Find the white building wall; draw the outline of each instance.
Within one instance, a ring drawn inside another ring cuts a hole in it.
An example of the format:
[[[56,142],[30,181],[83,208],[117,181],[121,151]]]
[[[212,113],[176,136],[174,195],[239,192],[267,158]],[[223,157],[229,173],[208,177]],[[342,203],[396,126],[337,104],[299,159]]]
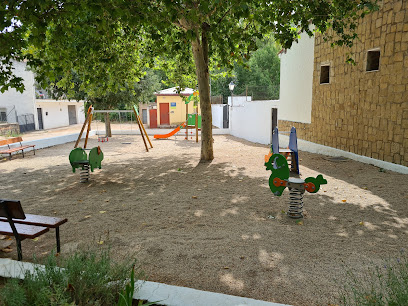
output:
[[[223,127],[223,109],[225,105],[226,104],[213,104],[211,105],[212,115],[212,124],[217,127],[222,129]]]
[[[30,114],[34,114],[36,125],[37,128],[37,117],[34,100],[35,99],[34,76],[32,72],[26,70],[26,64],[22,62],[15,62],[13,63],[15,74],[18,76],[23,78],[24,80],[25,89],[23,93],[18,92],[14,89],[10,89],[4,93],[0,93],[0,110],[5,108],[8,115],[8,123],[16,123],[17,121],[16,115]]]
[[[75,105],[76,111],[77,123],[82,123],[85,121],[84,104],[83,100],[81,102],[62,100],[46,100],[36,99],[36,108],[42,108],[43,128],[48,129],[66,126],[70,125],[69,124],[68,105]]]
[[[278,100],[270,100],[260,101],[244,102],[240,100],[236,101],[234,96],[233,98],[233,107],[230,106],[229,117],[229,124],[230,134],[256,143],[265,144],[270,144],[272,136],[272,108],[277,108],[280,103]],[[280,110],[278,108],[278,115]]]
[[[310,38],[306,33],[302,33],[298,43],[294,43],[286,52],[281,54],[280,77],[280,99],[279,120],[285,120],[306,123],[311,123],[312,99],[313,72],[314,62],[314,37]]]

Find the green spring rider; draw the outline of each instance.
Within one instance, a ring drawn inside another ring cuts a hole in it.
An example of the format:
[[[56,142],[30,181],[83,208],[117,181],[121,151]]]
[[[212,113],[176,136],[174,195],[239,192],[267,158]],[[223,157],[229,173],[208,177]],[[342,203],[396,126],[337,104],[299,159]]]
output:
[[[92,173],[96,167],[97,168],[101,169],[101,163],[103,159],[104,155],[99,146],[91,149],[89,153],[89,159],[85,150],[81,148],[76,148],[71,151],[69,157],[70,165],[71,163],[73,173],[75,174],[76,168],[80,168],[81,172],[80,173],[80,182],[85,183],[89,181],[90,174],[89,173],[89,167]]]
[[[273,194],[280,197],[287,186],[289,190],[289,209],[287,215],[292,218],[303,218],[303,196],[304,192],[315,193],[319,191],[321,185],[327,184],[327,180],[323,178],[323,175],[319,174],[316,178],[312,177],[309,177],[304,180],[299,178],[289,178],[289,167],[286,158],[280,154],[270,154],[265,156],[265,161],[266,170],[272,171],[269,180],[269,185]]]

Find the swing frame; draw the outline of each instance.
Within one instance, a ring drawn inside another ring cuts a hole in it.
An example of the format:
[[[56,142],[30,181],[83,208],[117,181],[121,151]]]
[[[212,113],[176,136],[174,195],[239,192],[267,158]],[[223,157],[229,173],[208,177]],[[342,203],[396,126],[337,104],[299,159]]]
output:
[[[147,152],[149,151],[148,144],[147,146],[146,138],[149,143],[151,148],[153,148],[152,144],[148,135],[145,129],[142,121],[139,115],[136,105],[134,105],[132,110],[94,110],[92,104],[88,109],[85,121],[82,127],[79,135],[74,147],[75,149],[79,143],[86,125],[88,125],[85,139],[84,148],[85,149],[87,144],[89,133],[91,129],[91,122],[94,114],[99,113],[119,113],[119,119],[121,125],[121,113],[134,113],[136,121],[139,127],[144,144]],[[131,116],[131,122],[133,122]]]

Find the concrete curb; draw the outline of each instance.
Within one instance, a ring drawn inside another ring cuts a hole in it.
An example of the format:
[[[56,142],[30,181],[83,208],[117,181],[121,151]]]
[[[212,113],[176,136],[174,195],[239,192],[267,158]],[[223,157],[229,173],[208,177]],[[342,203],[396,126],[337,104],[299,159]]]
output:
[[[135,281],[135,288],[138,288],[133,297],[135,299],[147,300],[154,303],[156,301],[161,304],[171,306],[183,306],[187,305],[192,306],[241,306],[245,305],[258,306],[285,306],[284,304],[280,304],[241,297],[223,294],[204,291],[183,287],[167,285],[160,283],[145,281]],[[2,258],[0,261],[0,277],[24,279],[26,271],[33,273],[37,267],[37,269],[44,269],[44,265],[35,264],[27,262],[16,261],[11,259],[6,259]]]
[[[35,150],[54,146],[64,144],[70,142],[76,141],[78,137],[79,133],[74,133],[76,134],[71,134],[59,136],[45,138],[34,140],[23,141],[21,145],[35,145]],[[91,131],[88,136],[93,136],[96,134],[95,131]],[[27,148],[29,149],[24,149],[24,152],[32,151],[34,149],[32,148]],[[85,138],[85,133],[84,133],[81,138],[81,139]],[[7,146],[6,146],[1,147],[2,149],[3,147],[7,148]]]

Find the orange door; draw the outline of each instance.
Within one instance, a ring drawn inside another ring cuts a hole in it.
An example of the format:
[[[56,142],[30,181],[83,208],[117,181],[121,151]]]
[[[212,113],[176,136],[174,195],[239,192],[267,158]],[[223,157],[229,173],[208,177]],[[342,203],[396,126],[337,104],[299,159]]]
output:
[[[169,114],[169,103],[161,103],[159,104],[160,110],[160,125],[170,125]]]
[[[150,120],[150,128],[157,128],[157,109],[151,109],[149,110]]]

